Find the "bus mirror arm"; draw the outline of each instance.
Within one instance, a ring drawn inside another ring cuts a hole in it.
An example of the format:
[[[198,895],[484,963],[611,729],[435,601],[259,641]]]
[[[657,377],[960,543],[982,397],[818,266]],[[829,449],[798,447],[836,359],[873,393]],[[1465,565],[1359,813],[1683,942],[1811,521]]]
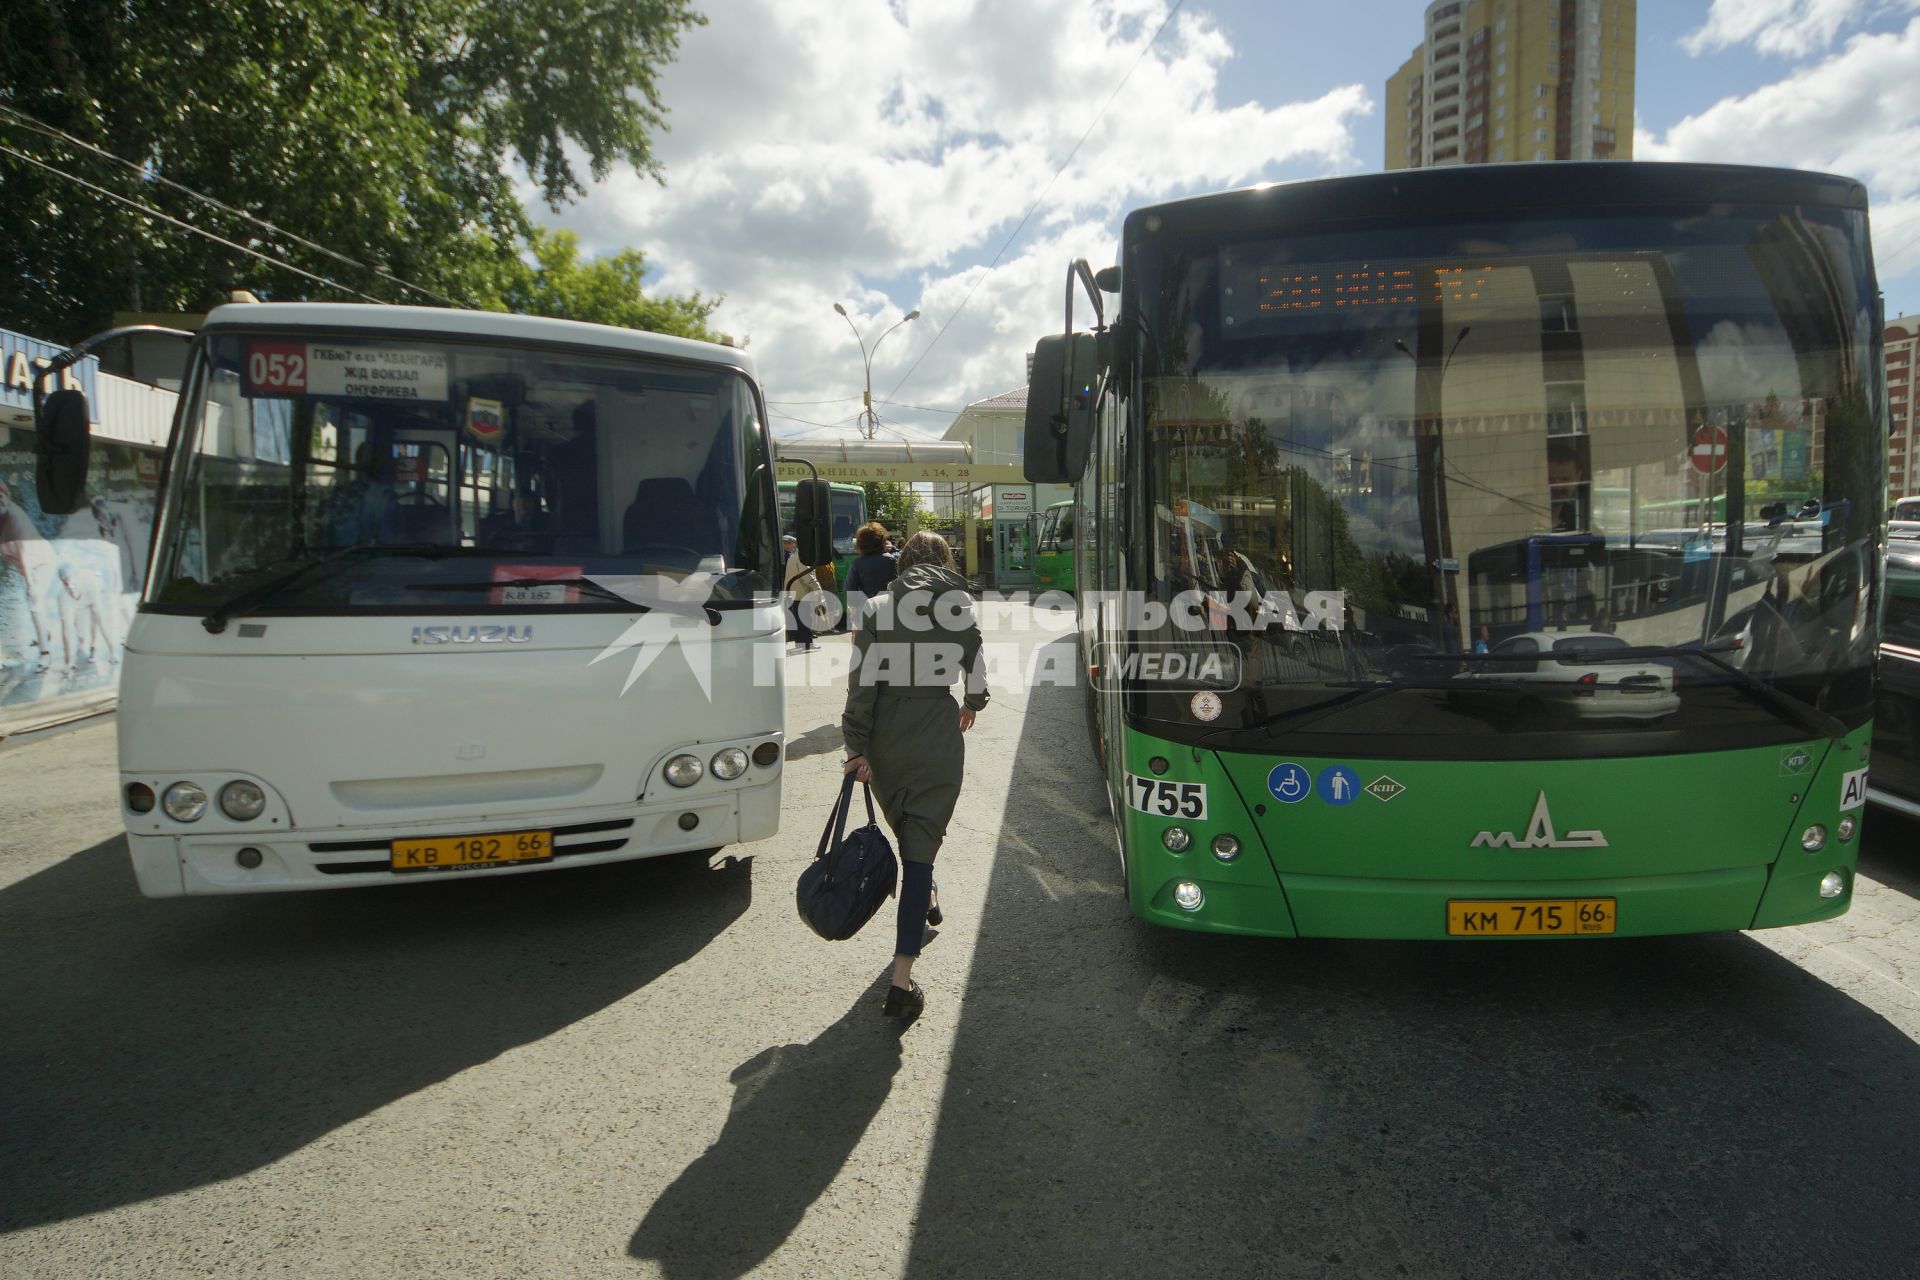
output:
[[[54,357],[33,374],[32,389],[35,437],[37,499],[44,513],[51,515],[69,515],[83,505],[90,464],[91,410],[84,391],[74,386],[48,392],[45,383],[60,376],[109,341],[137,334],[158,334],[192,341],[192,333],[153,324],[116,327],[95,335]]]

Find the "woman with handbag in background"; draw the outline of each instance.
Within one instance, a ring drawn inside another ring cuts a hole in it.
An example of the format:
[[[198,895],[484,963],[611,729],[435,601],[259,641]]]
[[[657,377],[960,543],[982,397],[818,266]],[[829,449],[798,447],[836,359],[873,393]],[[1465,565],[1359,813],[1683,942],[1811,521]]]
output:
[[[944,539],[928,530],[913,534],[899,556],[898,575],[885,592],[866,605],[857,635],[842,726],[848,756],[844,770],[871,784],[896,839],[903,862],[892,978],[883,1012],[888,1016],[912,1019],[924,1006],[924,993],[910,975],[928,922],[939,923],[932,869],[959,797],[964,774],[964,735],[988,701],[979,633],[966,580],[958,574]],[[956,704],[950,687],[965,676],[963,703]]]

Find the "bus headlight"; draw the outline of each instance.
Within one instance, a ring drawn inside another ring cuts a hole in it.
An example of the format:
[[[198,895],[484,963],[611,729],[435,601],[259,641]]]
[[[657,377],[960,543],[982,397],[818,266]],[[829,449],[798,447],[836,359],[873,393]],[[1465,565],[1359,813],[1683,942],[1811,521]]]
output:
[[[664,767],[663,773],[667,781],[674,786],[683,788],[691,786],[698,782],[703,774],[704,766],[699,758],[691,754],[681,754],[670,759]]]
[[[720,780],[729,781],[740,777],[748,768],[749,758],[745,751],[736,747],[729,747],[721,750],[713,756],[710,765],[713,775]]]
[[[146,814],[154,809],[157,799],[151,787],[144,783],[135,782],[128,785],[125,792],[125,802],[129,811],[140,814]]]
[[[256,819],[262,814],[266,805],[266,795],[259,785],[249,780],[239,779],[226,784],[219,793],[220,809],[232,820],[244,822]]]
[[[1804,850],[1810,853],[1817,853],[1824,847],[1827,836],[1827,831],[1824,825],[1816,823],[1806,828],[1801,837],[1801,844]]]
[[[1211,842],[1211,851],[1216,858],[1223,862],[1231,862],[1239,856],[1242,846],[1237,837],[1230,834],[1223,834],[1215,837]]]
[[[1166,828],[1162,835],[1162,843],[1171,853],[1183,853],[1189,848],[1192,838],[1190,833],[1184,828],[1177,826]]]
[[[1204,893],[1197,883],[1190,881],[1182,881],[1175,884],[1172,895],[1175,904],[1186,911],[1195,911],[1204,903]]]
[[[1849,815],[1841,819],[1837,827],[1837,837],[1844,842],[1850,840],[1858,827],[1854,816]]]
[[[168,786],[162,797],[162,807],[169,816],[178,822],[189,823],[197,821],[206,813],[208,799],[205,789],[191,782],[179,782]]]
[[[1818,887],[1819,896],[1823,899],[1830,899],[1839,897],[1845,889],[1845,880],[1843,874],[1838,870],[1833,870],[1824,875]]]

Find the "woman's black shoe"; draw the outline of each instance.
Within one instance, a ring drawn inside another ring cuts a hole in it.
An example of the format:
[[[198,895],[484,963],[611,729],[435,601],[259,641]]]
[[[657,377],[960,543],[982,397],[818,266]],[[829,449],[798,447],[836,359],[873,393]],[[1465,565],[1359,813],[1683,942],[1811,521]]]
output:
[[[926,918],[929,925],[938,926],[943,923],[944,914],[939,905],[937,882],[933,882],[931,889],[931,903]]]
[[[909,989],[890,984],[883,1011],[883,1016],[911,1020],[918,1017],[923,1009],[925,1000],[924,991],[917,983],[912,983]]]

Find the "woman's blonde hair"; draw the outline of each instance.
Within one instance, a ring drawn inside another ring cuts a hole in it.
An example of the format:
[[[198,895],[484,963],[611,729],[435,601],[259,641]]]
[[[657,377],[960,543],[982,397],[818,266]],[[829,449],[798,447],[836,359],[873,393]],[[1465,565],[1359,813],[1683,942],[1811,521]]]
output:
[[[896,568],[896,572],[902,572],[918,564],[929,564],[950,570],[955,570],[955,564],[950,550],[944,538],[930,530],[921,530],[909,538],[900,553]]]

